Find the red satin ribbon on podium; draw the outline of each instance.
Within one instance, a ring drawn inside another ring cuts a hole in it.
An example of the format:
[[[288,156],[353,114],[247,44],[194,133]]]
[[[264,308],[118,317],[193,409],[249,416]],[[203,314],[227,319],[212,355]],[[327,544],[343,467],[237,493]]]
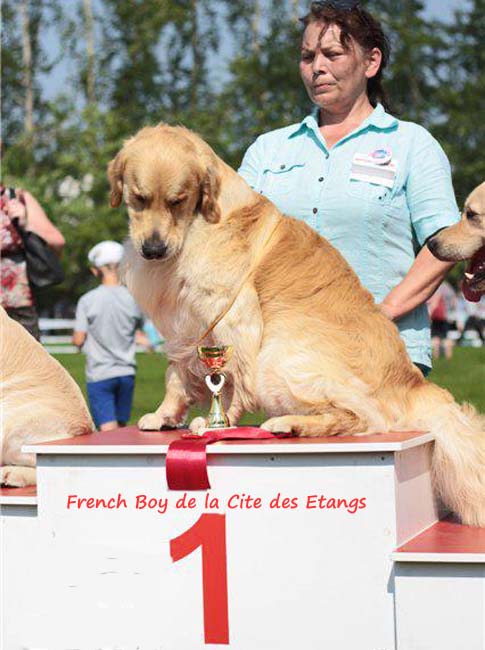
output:
[[[207,471],[207,458],[206,449],[207,445],[222,440],[260,440],[284,437],[279,434],[278,436],[257,427],[243,426],[232,429],[218,429],[205,432],[202,436],[186,434],[181,439],[173,441],[168,448],[166,458],[166,476],[169,489],[186,491],[193,490],[207,490],[211,488]]]

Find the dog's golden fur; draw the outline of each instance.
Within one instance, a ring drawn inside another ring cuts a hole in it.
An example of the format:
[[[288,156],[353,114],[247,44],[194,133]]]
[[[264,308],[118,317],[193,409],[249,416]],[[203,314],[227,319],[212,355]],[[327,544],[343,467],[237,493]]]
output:
[[[9,317],[0,306],[0,357],[2,366],[0,387],[1,407],[2,441],[0,452],[0,484],[18,487],[36,484],[35,455],[21,452],[22,445],[53,440],[90,432],[95,428],[79,387],[63,367],[45,351],[43,347],[19,324]]]
[[[214,328],[205,344],[233,344],[236,352],[228,365],[227,411],[233,424],[244,410],[264,409],[270,418],[263,425],[265,429],[314,436],[412,429],[432,430],[437,440],[433,466],[436,486],[444,501],[468,524],[485,525],[485,438],[480,432],[480,419],[471,408],[460,409],[448,392],[426,381],[410,361],[395,326],[380,311],[341,255],[304,223],[283,215],[265,198],[256,193],[197,136],[182,127],[159,126],[144,129],[128,141],[109,167],[113,206],[119,205],[124,196],[130,217],[130,236],[124,263],[125,281],[136,299],[164,335],[169,364],[164,400],[156,412],[145,415],[139,422],[141,429],[157,429],[182,423],[190,404],[204,399],[203,369],[193,347],[201,335],[238,295],[225,316]],[[160,259],[144,259],[144,242],[161,242]],[[202,425],[199,418],[191,428]]]

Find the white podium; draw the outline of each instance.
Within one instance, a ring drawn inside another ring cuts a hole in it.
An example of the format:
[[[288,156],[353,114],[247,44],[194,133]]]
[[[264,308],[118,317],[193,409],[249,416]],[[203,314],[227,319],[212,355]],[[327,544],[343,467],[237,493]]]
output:
[[[243,650],[458,650],[456,646],[415,642],[406,627],[417,623],[408,568],[417,563],[404,561],[398,548],[438,522],[438,511],[431,491],[430,462],[433,444],[430,434],[400,433],[361,437],[220,442],[207,447],[211,491],[177,492],[167,490],[165,464],[168,443],[181,434],[139,432],[134,426],[114,432],[96,434],[24,448],[37,454],[38,491],[6,491],[2,499],[3,613],[2,649],[11,650],[195,650],[220,647]],[[482,553],[476,552],[465,592],[476,601],[485,560],[485,539]],[[476,605],[472,615],[474,641],[460,646],[472,650],[484,647],[477,622],[480,604]],[[423,587],[418,603],[439,618],[429,592]],[[398,585],[405,608],[399,612]]]

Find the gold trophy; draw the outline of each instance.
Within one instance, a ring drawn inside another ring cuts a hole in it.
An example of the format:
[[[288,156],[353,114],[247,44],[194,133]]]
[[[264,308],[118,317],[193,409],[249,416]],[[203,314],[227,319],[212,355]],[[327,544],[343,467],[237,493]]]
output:
[[[230,358],[233,350],[232,346],[198,346],[197,350],[199,358],[210,372],[205,377],[206,384],[212,394],[210,409],[208,414],[206,430],[229,428],[229,421],[224,411],[221,398],[221,392],[227,377],[222,371],[224,367]]]

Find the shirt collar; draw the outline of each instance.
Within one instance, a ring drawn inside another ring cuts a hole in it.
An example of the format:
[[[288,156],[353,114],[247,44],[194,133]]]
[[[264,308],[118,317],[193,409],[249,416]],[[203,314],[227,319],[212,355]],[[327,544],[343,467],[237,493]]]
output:
[[[385,111],[384,107],[379,102],[372,113],[361,124],[354,132],[361,131],[371,126],[379,130],[383,130],[394,127],[398,123],[397,119]],[[315,132],[318,132],[318,114],[319,108],[315,106],[311,113],[304,117],[302,121],[290,132],[289,137],[291,137],[299,133],[305,129],[309,129]]]

